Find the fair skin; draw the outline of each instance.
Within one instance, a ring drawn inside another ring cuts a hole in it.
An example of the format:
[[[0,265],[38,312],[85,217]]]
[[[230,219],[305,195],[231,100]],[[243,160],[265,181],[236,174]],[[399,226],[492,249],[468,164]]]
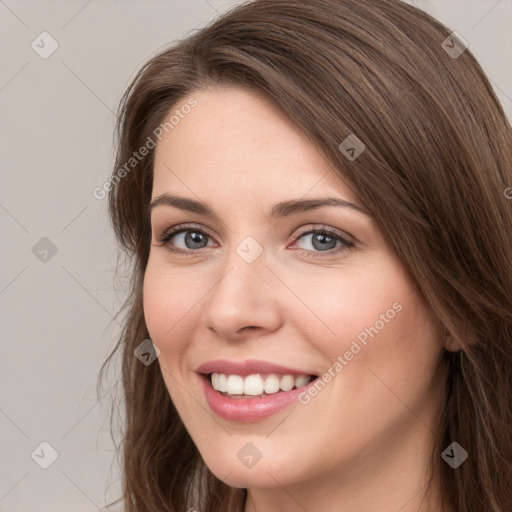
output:
[[[144,313],[151,338],[160,351],[158,360],[166,386],[182,420],[211,472],[232,487],[248,488],[248,498],[244,512],[416,512],[429,510],[421,501],[436,423],[440,413],[444,367],[437,363],[443,351],[440,326],[419,294],[413,280],[387,244],[371,216],[348,207],[327,206],[270,219],[269,212],[275,204],[288,200],[336,197],[362,207],[357,198],[320,155],[305,134],[258,94],[235,88],[194,92],[198,105],[156,144],[152,200],[166,193],[207,203],[217,217],[210,217],[162,203],[151,210],[152,243],[144,281]],[[321,377],[366,328],[376,325],[382,314],[400,304],[401,308],[308,404],[294,403],[271,417],[247,423],[225,420],[210,409],[194,370],[202,363],[220,358],[236,360],[259,359],[296,368],[308,368]],[[334,250],[314,242],[314,234],[299,236],[310,229],[327,227],[354,242],[353,248],[337,242]],[[251,263],[246,262],[235,249],[247,236],[253,237],[264,251]],[[188,240],[182,232],[163,245],[158,239],[176,224],[194,224],[188,230],[197,234],[197,229],[208,233]],[[249,469],[237,457],[237,452],[249,442],[256,446],[263,457]],[[195,251],[189,257],[170,252],[169,248]],[[202,249],[189,241],[204,240]]]

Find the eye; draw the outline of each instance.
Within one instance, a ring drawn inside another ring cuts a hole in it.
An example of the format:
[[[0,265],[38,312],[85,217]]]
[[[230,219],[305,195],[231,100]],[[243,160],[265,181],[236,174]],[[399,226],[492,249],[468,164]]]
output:
[[[159,239],[161,245],[167,246],[168,249],[173,252],[185,254],[189,254],[195,252],[208,246],[209,239],[211,238],[208,232],[205,231],[194,226],[186,225],[179,225],[173,227],[165,232]]]
[[[294,243],[299,251],[303,251],[309,255],[312,254],[324,256],[328,256],[339,252],[354,246],[354,243],[347,239],[334,229],[324,226],[320,228],[316,228],[304,230],[295,236]],[[202,249],[216,245],[211,242],[212,236],[205,230],[192,225],[178,225],[172,227],[166,231],[158,239],[161,245],[166,247],[168,250],[181,256],[189,256],[200,253]]]
[[[186,249],[200,249],[207,246],[208,242],[208,236],[206,233],[198,231],[183,231],[173,235],[175,245],[180,245],[180,243],[184,244]]]
[[[332,254],[354,246],[354,244],[339,233],[331,228],[325,227],[320,228],[310,229],[307,231],[303,232],[297,236],[295,244],[299,246],[298,248],[307,252],[322,253]]]

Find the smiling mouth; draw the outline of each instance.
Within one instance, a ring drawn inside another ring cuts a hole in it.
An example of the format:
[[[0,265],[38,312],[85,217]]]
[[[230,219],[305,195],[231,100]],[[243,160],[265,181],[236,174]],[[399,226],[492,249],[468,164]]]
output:
[[[294,390],[306,386],[318,377],[315,375],[301,375],[279,374],[274,373],[268,374],[251,374],[246,376],[218,373],[214,372],[207,375],[206,376],[214,389],[225,396],[232,398],[245,399],[253,399],[275,394]]]

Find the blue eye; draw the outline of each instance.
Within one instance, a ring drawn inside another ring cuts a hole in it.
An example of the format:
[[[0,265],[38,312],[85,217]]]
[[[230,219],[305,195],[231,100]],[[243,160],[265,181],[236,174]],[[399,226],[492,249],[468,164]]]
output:
[[[187,256],[199,253],[201,249],[214,245],[209,243],[212,237],[207,231],[190,225],[179,225],[171,228],[162,235],[159,239],[161,245],[165,246],[172,252],[183,256]],[[303,240],[310,236],[310,238],[306,245],[310,247],[298,247],[298,250],[311,254],[326,256],[332,255],[345,249],[353,247],[354,243],[348,240],[335,230],[327,227],[322,227],[308,230],[296,235],[294,239],[294,245],[298,245]]]
[[[309,245],[314,249],[310,249],[304,246],[303,249],[308,250],[322,251],[331,250],[338,246],[336,244],[342,244],[344,240],[340,238],[342,237],[332,235],[323,231],[313,231],[301,235],[297,240],[298,241],[303,240],[307,237],[311,237],[309,241]]]
[[[160,239],[161,245],[168,245],[172,238],[174,241],[173,246],[178,241],[185,245],[185,247],[172,249],[178,252],[193,252],[194,250],[201,249],[207,246],[208,242],[209,234],[201,229],[181,227],[178,226],[166,232]]]
[[[353,247],[353,243],[342,236],[337,232],[329,228],[325,227],[323,228],[314,229],[301,233],[296,239],[296,245],[305,238],[310,237],[307,245],[310,247],[299,247],[299,249],[310,253],[325,253],[329,255],[336,253],[345,248]]]

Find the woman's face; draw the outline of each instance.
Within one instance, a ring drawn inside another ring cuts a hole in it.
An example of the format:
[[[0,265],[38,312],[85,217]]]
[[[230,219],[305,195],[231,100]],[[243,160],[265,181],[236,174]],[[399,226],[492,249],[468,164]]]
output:
[[[207,465],[217,477],[234,487],[271,487],[291,485],[342,474],[347,482],[398,463],[402,469],[418,464],[438,414],[441,391],[438,362],[442,351],[439,326],[408,274],[358,200],[300,130],[257,94],[235,88],[193,93],[197,103],[156,145],[151,219],[152,242],[144,283],[144,312],[151,339],[160,351],[158,361],[168,390],[180,416]],[[215,386],[245,397],[230,397],[212,387],[209,374],[216,373]],[[315,202],[328,198],[339,201],[313,208]],[[160,241],[175,226],[185,230]],[[318,378],[309,384],[299,376]],[[299,390],[286,390],[297,383]]]

